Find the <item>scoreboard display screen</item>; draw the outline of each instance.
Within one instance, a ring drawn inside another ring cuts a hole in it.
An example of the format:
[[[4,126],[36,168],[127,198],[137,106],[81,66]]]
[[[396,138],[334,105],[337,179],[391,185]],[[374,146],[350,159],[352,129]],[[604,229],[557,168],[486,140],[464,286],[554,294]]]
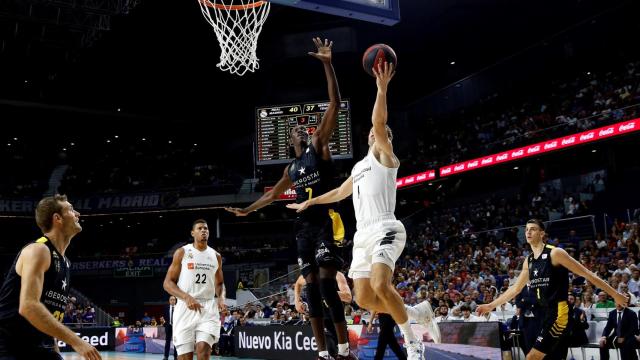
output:
[[[309,135],[313,134],[317,129],[330,102],[310,102],[306,103],[260,107],[256,109],[256,155],[258,165],[289,163],[292,159],[290,149],[290,129],[298,125],[305,126]],[[351,128],[350,105],[348,100],[342,100],[340,106],[336,127],[329,143],[329,146],[333,159],[341,159],[352,158],[352,139]]]

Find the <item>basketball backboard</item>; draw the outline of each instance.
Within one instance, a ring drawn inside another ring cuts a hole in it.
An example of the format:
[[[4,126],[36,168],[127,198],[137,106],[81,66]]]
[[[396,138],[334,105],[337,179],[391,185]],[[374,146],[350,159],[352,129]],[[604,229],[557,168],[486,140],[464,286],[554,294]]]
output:
[[[269,0],[274,3],[303,9],[367,21],[391,26],[399,22],[400,18],[399,0]]]

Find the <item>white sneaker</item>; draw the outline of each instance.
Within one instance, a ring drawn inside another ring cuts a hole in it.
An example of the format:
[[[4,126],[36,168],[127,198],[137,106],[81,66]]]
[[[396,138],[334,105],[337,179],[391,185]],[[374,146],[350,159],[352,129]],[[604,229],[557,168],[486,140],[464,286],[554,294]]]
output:
[[[423,360],[425,359],[424,354],[425,350],[424,345],[423,343],[419,341],[420,342],[415,342],[405,343],[405,346],[407,350],[407,360]]]
[[[417,311],[417,316],[413,320],[423,325],[426,325],[432,321],[435,317],[430,302],[426,300],[412,307],[412,308]]]
[[[411,319],[422,325],[426,327],[431,335],[432,338],[435,343],[441,343],[441,334],[439,330],[438,324],[436,323],[434,314],[431,306],[429,302],[426,300],[414,306],[405,305],[407,309],[407,313]]]

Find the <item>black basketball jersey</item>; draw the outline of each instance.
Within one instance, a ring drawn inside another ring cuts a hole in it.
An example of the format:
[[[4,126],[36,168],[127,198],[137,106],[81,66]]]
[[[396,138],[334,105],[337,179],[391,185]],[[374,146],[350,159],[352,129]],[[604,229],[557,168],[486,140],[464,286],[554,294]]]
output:
[[[39,331],[18,313],[21,284],[21,278],[17,273],[15,267],[21,251],[16,257],[6,276],[0,291],[0,328],[4,330],[0,334],[15,334],[23,346],[30,345],[41,348],[51,348],[54,344],[53,338]],[[48,238],[43,236],[34,242],[44,244],[49,248],[51,256],[51,264],[44,274],[44,279],[42,293],[40,301],[60,323],[63,319],[70,287],[70,265],[68,259],[59,253]]]
[[[557,304],[562,301],[566,301],[568,296],[569,281],[568,270],[562,266],[553,266],[551,259],[551,252],[554,247],[546,244],[538,259],[535,259],[533,253],[528,256],[529,276],[532,291],[538,303],[543,309],[553,311],[557,310]]]
[[[301,203],[314,197],[320,196],[332,189],[333,175],[333,165],[331,160],[323,160],[321,154],[317,153],[312,144],[309,144],[303,151],[302,155],[298,158],[294,159],[289,165],[288,174],[295,188],[296,194],[296,203]],[[304,221],[318,223],[326,222],[329,218],[328,214],[329,204],[310,207],[306,210],[298,215],[298,219]]]

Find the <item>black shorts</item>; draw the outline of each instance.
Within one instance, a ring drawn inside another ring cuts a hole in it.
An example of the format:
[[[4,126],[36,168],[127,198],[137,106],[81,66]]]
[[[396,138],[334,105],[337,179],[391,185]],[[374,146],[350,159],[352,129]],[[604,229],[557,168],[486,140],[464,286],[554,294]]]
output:
[[[557,309],[549,308],[548,314],[543,322],[542,328],[537,338],[533,347],[543,353],[548,355],[545,359],[555,358],[552,354],[559,354],[566,353],[568,346],[570,326],[570,308],[566,301],[562,301],[557,304]]]
[[[334,267],[339,270],[344,263],[342,259],[339,255],[339,248],[334,244],[332,222],[327,215],[327,220],[320,223],[313,223],[305,221],[297,221],[295,230],[298,255],[298,263],[301,268],[301,272],[304,277],[313,272],[318,272],[318,267]]]

